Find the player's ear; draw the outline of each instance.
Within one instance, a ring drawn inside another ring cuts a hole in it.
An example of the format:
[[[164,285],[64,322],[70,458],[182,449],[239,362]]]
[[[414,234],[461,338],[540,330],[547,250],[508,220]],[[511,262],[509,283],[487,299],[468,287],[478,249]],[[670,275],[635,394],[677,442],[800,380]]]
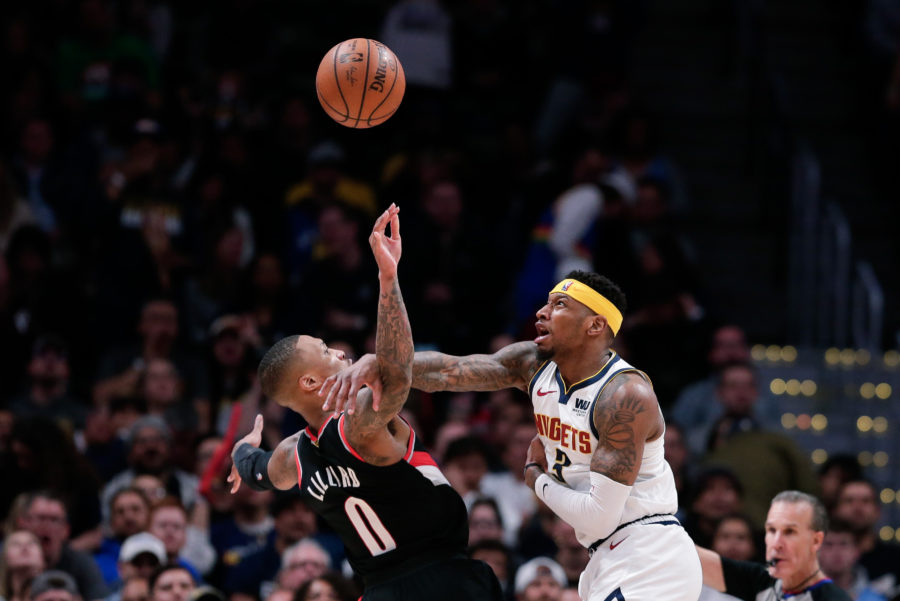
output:
[[[312,374],[307,373],[300,376],[297,381],[299,386],[302,391],[309,392],[315,390],[321,385],[321,382]]]
[[[599,336],[609,328],[606,318],[600,315],[591,315],[589,318],[587,330],[588,335],[593,336]]]

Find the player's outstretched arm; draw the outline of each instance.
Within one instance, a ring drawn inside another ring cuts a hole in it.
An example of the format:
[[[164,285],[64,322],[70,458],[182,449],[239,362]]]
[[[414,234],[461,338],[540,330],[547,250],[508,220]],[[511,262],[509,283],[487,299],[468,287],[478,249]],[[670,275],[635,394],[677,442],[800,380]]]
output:
[[[381,399],[377,410],[369,400],[370,394],[358,394],[358,407],[350,422],[351,426],[348,432],[351,442],[374,435],[382,434],[386,425],[395,417],[404,404],[409,393],[414,352],[412,334],[407,313],[398,282],[397,267],[402,251],[399,224],[398,209],[394,204],[378,218],[368,239],[378,266],[380,290],[377,316],[375,360],[382,384]],[[385,233],[389,223],[391,230],[390,237]]]
[[[227,481],[232,483],[231,493],[236,493],[242,482],[246,482],[252,490],[288,490],[298,483],[294,453],[300,436],[300,432],[280,442],[274,451],[267,453],[258,448],[260,443],[263,424],[263,415],[257,415],[253,430],[234,445],[232,452],[233,465]]]
[[[442,391],[491,391],[514,387],[527,392],[528,384],[540,365],[534,343],[526,341],[509,345],[492,354],[479,354],[464,356],[456,356],[430,351],[415,353],[412,370],[412,388],[429,392]],[[324,398],[323,410],[338,413],[346,409],[351,413],[355,411],[357,395],[364,385],[372,390],[375,411],[379,409],[382,383],[375,354],[362,357],[351,366],[328,378],[318,393]]]
[[[596,541],[609,536],[619,524],[625,504],[638,473],[645,442],[658,427],[659,419],[656,397],[647,381],[635,374],[625,373],[612,379],[606,386],[595,404],[593,419],[599,441],[591,459],[590,490],[586,492],[575,491],[544,472],[543,465],[527,464],[525,475],[526,483],[533,487],[538,497],[560,517],[578,530],[590,534]],[[530,449],[529,462],[537,455]]]

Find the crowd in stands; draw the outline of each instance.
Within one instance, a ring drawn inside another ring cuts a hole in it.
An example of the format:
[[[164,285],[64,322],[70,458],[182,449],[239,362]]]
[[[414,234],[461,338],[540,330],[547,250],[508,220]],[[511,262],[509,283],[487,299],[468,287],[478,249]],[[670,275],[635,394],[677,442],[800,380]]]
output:
[[[344,561],[343,546],[296,494],[227,490],[231,445],[263,413],[263,447],[270,448],[305,424],[262,395],[255,378],[259,358],[273,342],[290,333],[316,334],[353,357],[373,350],[377,271],[364,240],[375,214],[394,201],[404,210],[404,258],[400,275],[417,348],[456,353],[489,352],[512,340],[532,338],[535,311],[557,279],[572,268],[596,269],[623,286],[630,304],[615,349],[651,376],[667,420],[666,453],[679,485],[682,522],[697,542],[733,559],[760,559],[762,522],[772,495],[790,488],[825,495],[837,526],[823,549],[822,567],[857,599],[891,599],[900,578],[900,551],[874,536],[880,504],[856,461],[834,461],[815,473],[806,455],[779,430],[770,399],[762,392],[741,325],[722,323],[681,224],[690,203],[676,166],[660,152],[655,120],[630,95],[625,69],[641,13],[636,2],[563,2],[546,12],[537,1],[347,0],[339,3],[233,0],[205,3],[164,0],[37,0],[0,6],[0,482],[0,599],[7,601],[286,601],[357,599],[359,585]],[[493,567],[511,601],[570,601],[588,555],[569,527],[538,502],[521,478],[526,448],[536,432],[528,399],[519,392],[430,394],[413,391],[404,411],[470,509],[470,553]],[[317,106],[313,78],[320,57],[334,44],[353,35],[378,38],[399,54],[410,84],[400,110],[388,123],[370,131],[343,131]]]

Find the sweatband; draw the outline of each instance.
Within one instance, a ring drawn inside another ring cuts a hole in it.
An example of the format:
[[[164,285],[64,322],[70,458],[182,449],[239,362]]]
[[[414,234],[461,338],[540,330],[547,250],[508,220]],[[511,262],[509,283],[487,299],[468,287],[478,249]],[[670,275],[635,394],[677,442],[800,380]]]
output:
[[[626,502],[632,487],[616,482],[601,474],[591,471],[590,476],[591,488],[589,492],[579,492],[560,483],[547,474],[540,475],[535,482],[535,491],[538,497],[557,515],[574,528],[579,542],[587,547],[597,540],[608,536],[619,526]]]
[[[234,462],[239,475],[249,488],[256,491],[275,490],[275,486],[271,481],[268,474],[268,463],[273,453],[263,451],[245,442],[235,450],[234,457]]]
[[[615,305],[605,297],[582,282],[572,279],[563,279],[549,293],[563,293],[582,303],[599,315],[604,316],[615,336],[618,332],[623,322],[623,315]]]

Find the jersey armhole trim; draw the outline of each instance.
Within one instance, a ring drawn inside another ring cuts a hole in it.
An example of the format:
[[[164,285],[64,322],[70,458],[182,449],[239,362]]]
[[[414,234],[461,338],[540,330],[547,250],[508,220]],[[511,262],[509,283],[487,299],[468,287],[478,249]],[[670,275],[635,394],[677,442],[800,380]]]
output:
[[[294,456],[296,464],[298,486],[302,486],[302,470],[301,463],[299,455],[299,448],[300,440],[295,446],[294,452]]]
[[[540,364],[537,370],[530,380],[528,386],[528,392],[530,398],[533,392],[533,387],[537,379],[538,379],[542,372],[549,363],[549,359]]]
[[[347,451],[351,453],[354,457],[363,462],[366,463],[366,462],[361,456],[351,445],[344,432],[344,426],[345,414],[341,414],[338,423],[339,436],[343,445]]]

